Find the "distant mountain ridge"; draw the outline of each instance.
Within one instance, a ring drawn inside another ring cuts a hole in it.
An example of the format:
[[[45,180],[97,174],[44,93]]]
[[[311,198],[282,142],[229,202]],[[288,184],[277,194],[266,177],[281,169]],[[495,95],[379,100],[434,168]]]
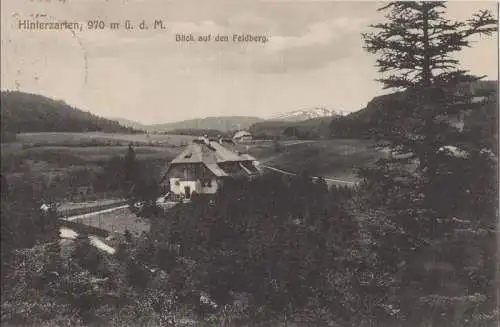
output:
[[[118,122],[100,117],[91,113],[73,107],[62,101],[49,98],[45,96],[17,91],[1,91],[1,126],[2,132],[14,133],[43,132],[86,132],[97,131],[111,133],[133,133],[138,132],[132,128],[122,126]]]
[[[293,137],[308,139],[315,139],[324,137],[329,134],[329,130],[330,122],[341,116],[327,116],[325,117],[320,117],[298,121],[273,120],[271,119],[253,124],[249,129],[255,138],[264,138],[262,139],[270,138]]]
[[[295,121],[295,122],[324,117],[330,117],[334,118],[345,115],[347,113],[341,110],[337,110],[329,109],[325,107],[315,107],[317,108],[298,110],[276,114],[267,120],[278,120],[291,122]]]
[[[227,116],[209,117],[185,120],[176,122],[157,124],[142,124],[131,120],[120,118],[111,118],[117,121],[122,125],[149,132],[169,132],[195,130],[217,130],[223,133],[239,130],[247,130],[252,128],[255,124],[276,125],[276,122],[286,122],[290,123],[306,121],[310,121],[309,124],[314,121],[322,121],[343,116],[346,112],[337,110],[333,110],[321,107],[311,109],[301,110],[277,114],[268,119],[251,116]]]
[[[174,130],[199,129],[204,130],[218,130],[222,132],[236,131],[242,129],[248,129],[252,124],[265,120],[261,118],[250,116],[221,116],[217,117],[207,117],[203,118],[186,120],[177,122],[149,125],[144,126],[144,129],[149,132],[166,132]]]

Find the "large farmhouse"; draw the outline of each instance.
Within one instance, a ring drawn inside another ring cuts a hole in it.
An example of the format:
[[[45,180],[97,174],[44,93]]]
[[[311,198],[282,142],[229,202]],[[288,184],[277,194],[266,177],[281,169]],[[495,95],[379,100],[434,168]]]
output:
[[[247,154],[241,153],[236,144],[231,140],[225,140],[221,139],[218,141],[204,137],[204,138],[195,139],[187,148],[170,163],[161,181],[162,186],[168,185],[171,194],[189,199],[193,193],[202,194],[215,194],[225,179],[230,178],[249,178],[257,175],[260,173],[255,164],[255,158]]]

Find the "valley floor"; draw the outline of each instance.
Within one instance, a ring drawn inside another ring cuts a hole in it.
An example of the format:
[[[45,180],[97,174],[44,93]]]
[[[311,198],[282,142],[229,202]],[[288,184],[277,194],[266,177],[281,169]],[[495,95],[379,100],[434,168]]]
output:
[[[258,159],[260,163],[271,167],[289,172],[298,173],[302,171],[306,171],[313,176],[319,176],[334,180],[340,180],[348,182],[357,182],[356,169],[373,163],[378,159],[388,155],[375,148],[375,143],[371,141],[351,139],[338,139],[334,140],[306,141],[292,143],[283,143],[281,149],[274,149],[270,146],[265,147],[256,147],[248,151]]]

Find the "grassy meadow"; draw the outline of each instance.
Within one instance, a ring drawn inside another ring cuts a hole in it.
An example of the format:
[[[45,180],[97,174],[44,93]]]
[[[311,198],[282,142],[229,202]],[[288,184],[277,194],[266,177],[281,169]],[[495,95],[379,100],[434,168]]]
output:
[[[29,144],[32,146],[56,145],[71,146],[80,146],[95,143],[98,145],[127,145],[131,143],[135,145],[170,146],[180,146],[192,140],[195,137],[187,135],[140,134],[127,134],[113,133],[89,132],[87,133],[22,133],[17,135],[17,140],[24,144]]]
[[[133,146],[142,171],[151,179],[158,179],[168,162],[176,156],[193,138],[192,136],[177,135],[131,134],[89,132],[87,133],[25,133],[17,134],[15,142],[1,143],[1,158],[2,172],[11,187],[16,187],[29,181],[38,189],[43,189],[43,185],[49,185],[63,202],[72,201],[78,187],[95,186],[104,174],[110,178],[101,185],[99,190],[91,191],[90,196],[83,196],[88,200],[115,197],[116,186],[105,186],[110,183],[114,183],[111,176],[122,165],[115,160],[127,154],[129,143]]]
[[[133,144],[138,160],[161,159],[169,160],[177,155],[182,148],[192,140],[193,136],[175,135],[135,134],[120,134],[93,132],[87,133],[19,133],[15,142],[2,144],[2,165],[7,172],[21,171],[27,164],[36,170],[50,170],[65,169],[76,166],[90,166],[110,160],[113,156],[125,156],[129,144]]]
[[[86,225],[105,230],[111,233],[116,233],[123,234],[128,229],[132,234],[137,235],[149,231],[150,225],[147,219],[139,218],[127,208],[123,208],[109,212],[106,212],[92,216],[79,219],[77,222],[80,222]]]
[[[293,172],[298,172],[304,170],[313,175],[349,181],[357,181],[355,169],[368,165],[387,155],[376,149],[376,144],[372,141],[353,139],[336,139],[334,140],[324,140],[290,144],[284,143],[277,149],[272,145],[264,147],[259,146],[249,150],[263,164],[288,171]]]

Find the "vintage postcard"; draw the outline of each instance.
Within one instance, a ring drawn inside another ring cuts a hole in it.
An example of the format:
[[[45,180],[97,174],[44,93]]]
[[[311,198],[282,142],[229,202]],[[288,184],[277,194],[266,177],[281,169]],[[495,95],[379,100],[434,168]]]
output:
[[[499,70],[498,1],[402,2],[295,0],[1,0],[1,325],[9,326],[320,326],[357,327],[500,326],[500,267],[498,149],[498,74]]]

